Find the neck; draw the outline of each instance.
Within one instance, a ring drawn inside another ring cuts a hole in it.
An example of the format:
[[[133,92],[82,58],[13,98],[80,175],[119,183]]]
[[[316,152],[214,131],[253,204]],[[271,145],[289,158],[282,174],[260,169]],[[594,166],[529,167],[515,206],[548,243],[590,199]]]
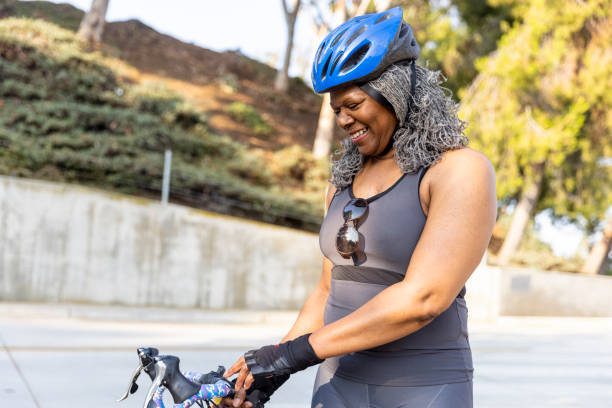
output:
[[[385,153],[381,153],[381,154],[375,156],[371,156],[372,161],[376,162],[383,161],[391,159],[394,159],[394,151],[393,149]]]
[[[386,159],[394,156],[393,155],[392,153],[389,157],[389,153],[393,150],[394,140],[393,136],[395,133],[397,129],[397,125],[396,125],[383,151],[378,154],[373,156],[374,158],[379,159]]]

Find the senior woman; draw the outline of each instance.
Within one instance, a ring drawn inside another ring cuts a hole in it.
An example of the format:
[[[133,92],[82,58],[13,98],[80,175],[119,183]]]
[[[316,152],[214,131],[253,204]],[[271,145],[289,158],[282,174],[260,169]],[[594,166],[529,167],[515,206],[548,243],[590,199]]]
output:
[[[312,408],[398,407],[461,408],[472,406],[472,362],[468,336],[464,285],[480,261],[490,239],[496,216],[495,178],[491,163],[481,154],[466,147],[465,123],[457,118],[456,105],[441,84],[440,74],[414,64],[420,52],[410,26],[403,22],[400,7],[382,13],[357,17],[338,27],[323,40],[315,57],[312,79],[316,92],[331,92],[331,106],[346,136],[340,158],[333,163],[331,185],[326,198],[327,213],[319,235],[324,270],[318,286],[306,301],[293,327],[280,344],[249,351],[228,370],[227,377],[237,373],[235,406],[251,406],[250,401],[264,400],[293,373],[321,362],[313,391]]]

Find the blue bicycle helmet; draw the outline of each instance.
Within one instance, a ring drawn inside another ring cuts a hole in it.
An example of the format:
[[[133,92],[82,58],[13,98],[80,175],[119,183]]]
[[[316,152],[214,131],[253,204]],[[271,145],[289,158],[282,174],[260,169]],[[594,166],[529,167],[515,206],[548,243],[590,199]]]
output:
[[[317,50],[313,64],[312,79],[314,90],[319,93],[324,93],[337,86],[365,82],[378,76],[389,66],[400,61],[410,60],[414,61],[418,58],[420,50],[412,31],[411,26],[403,21],[403,12],[401,7],[396,7],[390,10],[376,14],[370,14],[356,17],[344,23],[328,34],[322,42]]]

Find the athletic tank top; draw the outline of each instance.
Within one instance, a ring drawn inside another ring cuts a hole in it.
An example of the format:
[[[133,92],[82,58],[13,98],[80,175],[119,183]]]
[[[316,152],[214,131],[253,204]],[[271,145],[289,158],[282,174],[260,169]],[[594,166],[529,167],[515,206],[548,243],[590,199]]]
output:
[[[343,208],[353,198],[352,185],[337,192],[334,196],[322,225],[319,236],[321,251],[333,263],[330,293],[326,305],[324,319],[326,325],[344,317],[360,307],[387,287],[403,280],[413,252],[424,228],[426,217],[423,212],[419,197],[419,186],[426,169],[421,169],[415,173],[404,175],[385,191],[368,199],[368,211],[358,225],[360,247],[357,254],[350,259],[345,259],[338,254],[335,245],[337,233],[344,223]],[[408,336],[378,347],[328,359],[323,363],[340,377],[363,383],[394,386],[419,386],[461,382],[471,380],[473,369],[467,330],[467,308],[463,296],[465,292],[464,287],[449,308],[426,326]]]

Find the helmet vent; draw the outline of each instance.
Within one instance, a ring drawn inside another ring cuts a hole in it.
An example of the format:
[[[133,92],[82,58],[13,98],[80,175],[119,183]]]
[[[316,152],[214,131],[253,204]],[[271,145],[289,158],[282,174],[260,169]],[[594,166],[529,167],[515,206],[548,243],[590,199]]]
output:
[[[325,47],[325,41],[324,41],[319,48],[317,52],[316,59],[318,65],[321,61],[321,58],[322,51]]]
[[[332,41],[331,47],[335,47],[335,46],[339,41],[344,34],[348,29],[348,27],[347,27],[337,35],[333,42]]]
[[[358,64],[363,58],[370,48],[371,44],[368,42],[360,47],[355,51],[353,53],[344,63],[342,67],[340,72],[343,73],[349,70]]]
[[[329,55],[323,67],[321,75],[322,75],[322,79],[324,79],[327,77],[328,71],[329,63],[331,59],[331,55]]]
[[[330,73],[333,73],[339,61],[343,54],[343,52],[340,52],[338,56],[336,58],[330,70]]]
[[[382,15],[375,21],[374,25],[375,25],[388,19],[392,17],[391,13],[386,13]]]
[[[346,43],[348,45],[349,45],[360,35],[367,29],[366,26],[362,26],[362,27],[350,36]]]

